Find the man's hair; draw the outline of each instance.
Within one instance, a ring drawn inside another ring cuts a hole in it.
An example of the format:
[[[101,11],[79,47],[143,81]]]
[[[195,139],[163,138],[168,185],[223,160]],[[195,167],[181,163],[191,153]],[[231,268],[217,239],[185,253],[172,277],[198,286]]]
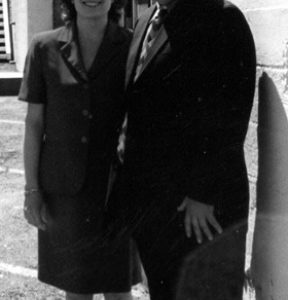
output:
[[[61,4],[62,12],[62,18],[64,22],[67,22],[75,20],[77,15],[74,5],[71,0],[60,0]],[[118,23],[121,17],[121,9],[125,7],[126,3],[126,0],[114,0],[112,4],[108,14],[109,20],[114,21],[112,22]]]

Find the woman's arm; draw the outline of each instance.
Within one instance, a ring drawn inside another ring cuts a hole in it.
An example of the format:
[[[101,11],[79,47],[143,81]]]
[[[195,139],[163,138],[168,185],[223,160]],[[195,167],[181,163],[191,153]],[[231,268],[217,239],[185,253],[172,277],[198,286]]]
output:
[[[29,103],[28,105],[26,118],[25,123],[24,153],[24,162],[26,185],[26,189],[39,189],[38,174],[38,170],[40,153],[41,145],[43,137],[43,131],[44,123],[43,118],[44,104],[35,104]]]
[[[24,213],[28,223],[37,227],[40,229],[45,230],[47,221],[46,214],[46,208],[44,204],[39,184],[39,161],[44,129],[44,104],[37,104],[29,103],[25,123],[24,153],[24,162],[26,186],[25,187],[25,194]]]

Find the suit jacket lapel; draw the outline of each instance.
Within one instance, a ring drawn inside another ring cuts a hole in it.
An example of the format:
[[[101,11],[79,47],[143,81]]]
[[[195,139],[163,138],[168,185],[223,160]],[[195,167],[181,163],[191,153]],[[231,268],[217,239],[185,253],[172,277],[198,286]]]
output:
[[[137,26],[136,26],[133,38],[128,57],[126,71],[125,85],[127,87],[134,73],[135,68],[138,62],[139,52],[141,51],[142,43],[145,37],[146,30],[149,24],[149,22],[156,9],[156,5],[152,5],[147,11],[144,16],[139,19],[138,22]]]
[[[75,76],[77,80],[85,81],[89,80],[88,79],[87,75],[80,58],[79,48],[77,44],[75,29],[76,31],[75,26],[76,25],[72,24],[64,28],[59,37],[60,49],[61,54],[63,59],[73,75]]]
[[[141,76],[144,71],[164,45],[168,42],[168,36],[164,26],[163,26],[160,31],[158,36],[156,38],[152,46],[149,50],[143,66],[138,76],[138,78]]]

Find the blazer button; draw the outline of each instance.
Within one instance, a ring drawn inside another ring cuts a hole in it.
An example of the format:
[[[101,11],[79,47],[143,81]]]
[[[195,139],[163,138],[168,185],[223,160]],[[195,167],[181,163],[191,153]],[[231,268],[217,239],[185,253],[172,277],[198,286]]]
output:
[[[197,100],[199,103],[203,101],[203,98],[199,96],[197,99]]]
[[[87,83],[83,85],[83,88],[86,90],[90,89],[89,88],[89,83],[88,85]]]
[[[85,109],[83,110],[82,111],[82,115],[86,117],[89,115],[89,111]]]
[[[88,142],[88,138],[86,136],[82,136],[81,139],[81,143],[86,144]]]

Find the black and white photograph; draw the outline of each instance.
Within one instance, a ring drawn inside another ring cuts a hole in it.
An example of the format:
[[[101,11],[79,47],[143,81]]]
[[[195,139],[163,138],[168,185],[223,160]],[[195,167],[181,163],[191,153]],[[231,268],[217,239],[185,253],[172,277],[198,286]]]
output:
[[[0,300],[278,300],[288,300],[288,11],[288,0],[0,0]]]

